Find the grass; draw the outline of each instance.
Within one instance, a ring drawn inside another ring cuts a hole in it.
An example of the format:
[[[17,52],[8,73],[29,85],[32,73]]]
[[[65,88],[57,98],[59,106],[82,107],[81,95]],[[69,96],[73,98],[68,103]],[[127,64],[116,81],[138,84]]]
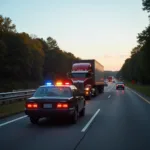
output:
[[[0,105],[0,118],[2,118],[7,117],[11,115],[16,114],[23,111],[24,110],[25,102],[26,101],[22,101],[18,102],[10,104],[4,105]]]
[[[150,86],[138,85],[136,84],[126,83],[127,86],[137,91],[137,92],[141,92],[140,93],[145,95],[149,97],[150,97]]]

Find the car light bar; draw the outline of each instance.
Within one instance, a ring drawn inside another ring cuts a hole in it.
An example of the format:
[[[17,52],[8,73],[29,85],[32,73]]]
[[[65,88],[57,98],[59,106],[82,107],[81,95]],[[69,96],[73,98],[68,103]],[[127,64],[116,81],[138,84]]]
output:
[[[51,86],[53,84],[49,82],[45,84],[48,86]]]
[[[60,82],[56,82],[56,86],[63,85],[71,85],[71,83],[67,82],[62,82],[58,81]]]
[[[56,82],[56,85],[63,85],[62,82]]]

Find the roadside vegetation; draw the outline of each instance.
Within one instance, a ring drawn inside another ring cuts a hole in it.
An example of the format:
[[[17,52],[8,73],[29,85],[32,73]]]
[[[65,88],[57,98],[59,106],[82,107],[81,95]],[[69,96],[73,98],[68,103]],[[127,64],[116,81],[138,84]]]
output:
[[[0,118],[6,117],[11,115],[16,114],[20,112],[24,112],[23,111],[25,107],[25,101],[19,101],[11,104],[1,105],[0,108]]]
[[[16,25],[14,25],[9,17],[5,17],[1,15],[0,16],[0,71],[0,92],[8,91],[12,91],[14,89],[23,89],[36,88],[39,84],[43,84],[44,80],[52,80],[55,78],[66,77],[66,74],[69,70],[70,72],[72,60],[81,59],[76,57],[71,53],[63,50],[59,47],[56,40],[51,37],[49,37],[45,40],[41,38],[34,35],[30,35],[24,32],[20,33],[17,32]]]
[[[138,45],[132,49],[131,53],[131,57],[127,59],[126,60],[123,65],[121,69],[117,75],[118,77],[122,76],[123,79],[126,80],[131,83],[133,80],[135,84],[129,84],[130,87],[135,89],[140,92],[149,96],[150,96],[149,92],[147,91],[150,91],[150,23],[142,32],[138,34],[137,39]],[[148,12],[149,14],[150,12],[150,0],[142,0],[143,8],[143,10]]]
[[[140,93],[144,94],[146,96],[150,97],[150,85],[141,85],[129,83],[126,83],[126,87],[127,85],[128,87],[133,89]]]

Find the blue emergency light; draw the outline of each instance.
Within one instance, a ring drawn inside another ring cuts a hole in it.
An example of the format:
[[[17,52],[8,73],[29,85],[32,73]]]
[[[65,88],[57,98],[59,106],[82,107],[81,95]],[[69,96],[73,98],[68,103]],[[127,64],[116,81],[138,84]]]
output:
[[[47,86],[51,86],[53,84],[49,82],[46,83]]]

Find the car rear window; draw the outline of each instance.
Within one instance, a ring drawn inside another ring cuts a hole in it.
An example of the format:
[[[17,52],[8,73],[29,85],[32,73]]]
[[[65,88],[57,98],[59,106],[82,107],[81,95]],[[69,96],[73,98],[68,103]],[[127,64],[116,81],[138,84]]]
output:
[[[38,88],[34,95],[34,97],[71,97],[72,95],[71,89],[68,87],[42,87]]]

